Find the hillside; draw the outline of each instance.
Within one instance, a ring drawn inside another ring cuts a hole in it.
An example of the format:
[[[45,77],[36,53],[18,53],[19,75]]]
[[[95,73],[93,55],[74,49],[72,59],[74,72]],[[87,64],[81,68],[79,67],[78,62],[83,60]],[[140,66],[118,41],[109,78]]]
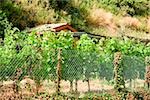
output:
[[[110,36],[108,37],[114,36],[116,37],[125,35],[142,39],[150,39],[150,1],[148,0],[121,0],[123,1],[117,0],[64,0],[63,1],[57,0],[5,0],[1,0],[0,8],[6,15],[8,19],[13,25],[13,26],[17,27],[21,30],[23,30],[27,28],[31,28],[40,25],[50,23],[59,23],[66,22],[70,24],[79,31],[82,31],[94,34],[105,36]]]

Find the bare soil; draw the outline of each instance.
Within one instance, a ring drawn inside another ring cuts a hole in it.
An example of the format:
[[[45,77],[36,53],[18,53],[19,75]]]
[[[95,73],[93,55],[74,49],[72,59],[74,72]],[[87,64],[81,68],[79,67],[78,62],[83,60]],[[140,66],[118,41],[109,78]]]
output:
[[[42,100],[41,98],[54,98],[51,95],[55,94],[55,82],[50,81],[46,80],[43,83],[42,81],[42,85],[39,90],[40,95],[38,96],[37,97],[36,93],[31,93],[29,89],[24,89],[23,91],[25,92],[21,92],[20,88],[18,94],[15,93],[13,89],[13,84],[12,86],[13,81],[9,81],[3,82],[3,86],[0,87],[0,100],[24,100],[32,98],[35,98],[35,100]],[[93,95],[96,93],[99,94],[105,91],[105,93],[109,94],[116,99],[113,100],[120,100],[118,99],[117,99],[118,95],[113,88],[113,85],[108,84],[108,82],[103,80],[99,80],[97,79],[95,80],[90,80],[90,86],[91,92],[89,92],[94,94]],[[143,87],[144,81],[142,80],[136,79],[138,80],[133,81],[134,85],[133,84],[134,92],[128,92],[127,95],[127,99],[125,100],[139,100],[140,96],[142,99],[140,100],[150,100],[150,93],[146,92]],[[79,80],[78,83],[78,97],[83,94],[89,93],[88,89],[88,83],[85,81]],[[63,93],[70,94],[70,85],[69,81],[61,81],[61,92]],[[128,87],[129,86],[129,82],[126,82],[126,86]],[[73,89],[75,90],[75,85],[73,85]],[[42,93],[45,96],[43,97],[41,96]],[[64,100],[68,100],[66,99],[61,99]],[[53,99],[56,100],[58,99]],[[136,91],[135,89],[136,87]],[[67,96],[66,98],[68,98]]]

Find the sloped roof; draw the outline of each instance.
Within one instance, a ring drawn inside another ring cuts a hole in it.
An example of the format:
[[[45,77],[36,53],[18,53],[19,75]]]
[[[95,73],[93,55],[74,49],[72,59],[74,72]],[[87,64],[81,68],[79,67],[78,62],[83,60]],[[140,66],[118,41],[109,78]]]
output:
[[[56,24],[48,24],[48,26],[54,29],[61,26],[67,25],[67,23],[58,23]]]
[[[58,27],[59,29],[58,30],[62,30],[65,28],[69,28],[71,30],[76,30],[74,29],[69,25],[67,24],[69,23],[58,23],[56,24],[46,24],[35,27],[30,29],[29,31],[40,31],[38,32],[45,31],[55,31],[53,32],[57,31],[57,29]],[[63,26],[68,26],[66,27]],[[62,27],[62,28],[61,29],[61,27]]]

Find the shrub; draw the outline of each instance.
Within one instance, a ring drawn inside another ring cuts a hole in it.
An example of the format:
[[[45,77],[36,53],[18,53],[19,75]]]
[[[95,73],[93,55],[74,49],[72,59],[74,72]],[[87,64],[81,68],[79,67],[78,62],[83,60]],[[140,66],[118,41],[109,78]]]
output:
[[[6,1],[0,4],[0,8],[1,8],[4,13],[5,11],[7,18],[8,16],[8,20],[12,23],[13,23],[14,26],[19,28],[20,29],[25,29],[23,28],[27,26],[27,22],[29,18],[28,15],[29,14],[25,11],[19,6],[15,4],[8,0],[6,0]]]
[[[6,30],[11,28],[11,24],[9,23],[7,18],[5,14],[5,13],[0,10],[0,38],[4,39],[4,34]]]
[[[53,9],[51,9],[48,5],[48,3],[45,7],[44,5],[44,1],[41,3],[37,1],[39,0],[37,0],[34,2],[28,2],[28,0],[18,0],[14,2],[12,2],[8,0],[5,0],[7,1],[1,3],[0,6],[1,9],[5,12],[7,17],[8,17],[9,21],[12,22],[15,27],[17,27],[22,30],[26,28],[27,27],[33,27],[40,24],[50,23],[56,21],[54,17],[56,16],[56,15]],[[56,18],[57,20],[57,17]]]
[[[103,0],[99,1],[100,3],[100,5],[101,3],[103,7],[107,8],[113,12],[118,14],[118,13],[134,15],[148,15],[149,13],[150,8],[149,4],[150,4],[149,0]]]

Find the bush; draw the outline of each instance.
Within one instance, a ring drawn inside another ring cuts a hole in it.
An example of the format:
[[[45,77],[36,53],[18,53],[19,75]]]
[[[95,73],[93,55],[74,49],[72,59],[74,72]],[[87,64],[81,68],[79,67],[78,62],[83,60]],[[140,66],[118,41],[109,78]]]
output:
[[[15,4],[10,1],[7,0],[3,2],[0,4],[0,9],[2,9],[3,13],[4,11],[9,21],[10,22],[16,27],[18,27],[20,29],[25,29],[23,28],[27,26],[27,22],[30,17],[28,17],[27,12],[26,12],[19,6]]]
[[[11,28],[11,24],[9,23],[7,18],[5,14],[5,13],[0,10],[0,38],[4,39],[4,34],[6,30]]]
[[[44,1],[41,2],[41,3],[37,0],[33,2],[28,2],[28,0],[18,0],[14,2],[7,0],[3,2],[0,5],[0,9],[1,9],[5,12],[7,17],[8,17],[9,21],[13,23],[14,26],[19,28],[21,30],[25,29],[27,27],[33,27],[40,24],[51,23],[56,21],[54,17],[56,16],[56,15],[53,9],[52,9],[47,5],[49,4],[44,5]],[[56,18],[57,20],[57,17]]]
[[[101,0],[100,3],[103,6],[107,8],[115,13],[117,12],[118,13],[122,13],[120,12],[125,13],[132,15],[147,15],[149,14],[150,6],[149,7],[150,3],[149,0]]]

